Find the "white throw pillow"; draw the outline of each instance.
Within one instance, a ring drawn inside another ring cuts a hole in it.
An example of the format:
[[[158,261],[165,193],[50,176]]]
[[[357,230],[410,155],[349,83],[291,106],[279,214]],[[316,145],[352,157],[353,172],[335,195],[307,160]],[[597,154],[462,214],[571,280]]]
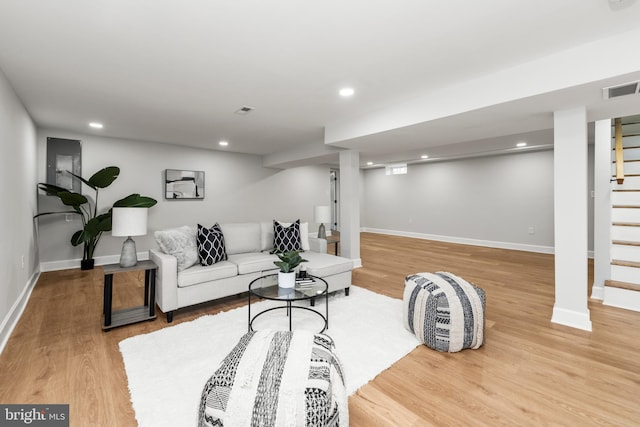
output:
[[[271,251],[274,247],[274,226],[272,221],[263,221],[260,223],[261,229],[261,251]]]
[[[196,227],[183,226],[178,228],[165,230],[156,231],[154,234],[155,239],[159,247],[164,253],[175,256],[177,260],[177,270],[181,271],[198,263],[198,252],[197,248]]]

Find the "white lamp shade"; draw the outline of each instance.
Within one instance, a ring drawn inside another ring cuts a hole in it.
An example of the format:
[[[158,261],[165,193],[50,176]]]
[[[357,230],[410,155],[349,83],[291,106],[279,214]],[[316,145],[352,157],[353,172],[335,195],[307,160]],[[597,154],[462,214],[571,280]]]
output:
[[[147,234],[147,215],[148,209],[136,207],[135,208],[127,207],[114,207],[112,211],[112,236],[138,236]]]
[[[329,223],[331,220],[331,211],[329,206],[315,206],[314,219],[316,223]]]

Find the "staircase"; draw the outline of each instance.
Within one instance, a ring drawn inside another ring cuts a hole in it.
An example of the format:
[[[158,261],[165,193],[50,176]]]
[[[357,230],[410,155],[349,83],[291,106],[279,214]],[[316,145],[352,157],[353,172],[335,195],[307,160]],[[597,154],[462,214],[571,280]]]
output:
[[[612,188],[611,269],[610,280],[605,281],[603,303],[631,310],[640,311],[640,115],[620,120],[620,124],[616,131],[618,124],[614,125],[613,131],[615,136],[614,140],[612,177]],[[616,138],[621,149],[616,155]],[[623,163],[621,168],[621,159]]]

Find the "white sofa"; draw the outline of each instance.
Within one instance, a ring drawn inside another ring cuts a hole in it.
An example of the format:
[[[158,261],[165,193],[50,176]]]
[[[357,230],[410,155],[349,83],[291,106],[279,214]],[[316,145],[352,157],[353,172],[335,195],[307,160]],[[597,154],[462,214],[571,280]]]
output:
[[[276,255],[269,253],[274,245],[273,222],[253,222],[220,224],[224,237],[228,260],[218,262],[210,266],[203,266],[198,263],[178,271],[178,260],[185,266],[180,253],[173,254],[163,252],[160,248],[150,250],[150,257],[158,266],[156,278],[156,303],[167,316],[167,321],[172,322],[174,312],[178,309],[228,296],[246,292],[251,281],[263,275],[277,273],[277,268],[273,262],[277,260]],[[327,283],[329,292],[344,289],[347,296],[351,282],[352,260],[327,253],[327,240],[308,237],[302,232],[303,249],[309,248],[302,253],[303,258],[309,260],[303,264],[309,274],[323,278]],[[193,233],[193,240],[195,245],[195,227],[181,227]]]

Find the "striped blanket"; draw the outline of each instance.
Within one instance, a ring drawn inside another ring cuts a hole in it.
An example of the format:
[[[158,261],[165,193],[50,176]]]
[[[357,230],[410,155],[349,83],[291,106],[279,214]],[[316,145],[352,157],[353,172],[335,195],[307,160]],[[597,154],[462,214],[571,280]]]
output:
[[[302,331],[277,331],[265,330],[245,334],[204,386],[199,411],[199,427],[272,426],[348,426],[348,406],[342,367],[334,352],[334,342],[329,336]]]
[[[466,348],[478,349],[483,343],[485,299],[484,290],[451,273],[443,272],[435,273],[420,273],[406,277],[403,301],[403,314],[405,327],[414,334],[422,343],[435,350],[447,352],[456,352]]]

